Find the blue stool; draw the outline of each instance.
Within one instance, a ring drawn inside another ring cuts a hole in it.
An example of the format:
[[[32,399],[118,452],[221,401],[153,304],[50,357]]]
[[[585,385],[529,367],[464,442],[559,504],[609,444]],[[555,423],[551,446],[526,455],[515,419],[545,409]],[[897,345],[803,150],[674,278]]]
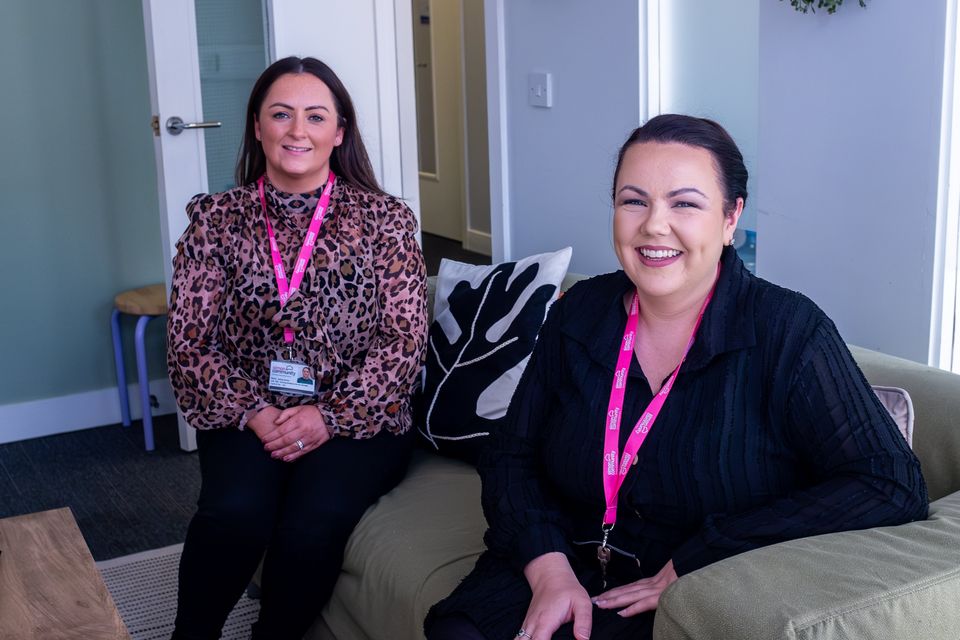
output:
[[[135,333],[135,349],[143,422],[145,449],[151,452],[155,447],[154,442],[148,373],[144,341],[145,330],[150,321],[167,314],[166,290],[162,283],[122,292],[115,297],[111,321],[114,355],[117,373],[117,383],[120,399],[122,422],[125,427],[131,424],[130,409],[120,329],[120,318],[121,314],[138,316]]]

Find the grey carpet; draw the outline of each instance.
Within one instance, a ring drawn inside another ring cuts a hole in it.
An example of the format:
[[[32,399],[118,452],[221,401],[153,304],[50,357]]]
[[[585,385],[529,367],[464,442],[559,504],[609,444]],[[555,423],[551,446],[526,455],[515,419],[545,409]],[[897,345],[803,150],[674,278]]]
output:
[[[195,510],[200,482],[198,456],[179,449],[175,415],[154,418],[156,451],[144,452],[141,423],[137,420],[130,428],[115,425],[0,445],[0,518],[62,507],[70,507],[95,560],[107,559],[183,542],[189,521]]]
[[[133,640],[167,640],[171,634],[176,613],[177,575],[182,544],[101,562],[97,564],[104,581]],[[222,639],[228,640],[249,638],[251,626],[259,614],[259,601],[249,599],[245,593],[228,618],[223,630]]]

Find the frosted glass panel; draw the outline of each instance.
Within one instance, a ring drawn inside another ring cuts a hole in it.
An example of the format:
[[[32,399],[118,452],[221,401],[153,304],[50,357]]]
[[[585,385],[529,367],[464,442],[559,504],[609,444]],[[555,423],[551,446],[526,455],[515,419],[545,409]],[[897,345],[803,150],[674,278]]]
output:
[[[202,100],[205,120],[219,120],[224,124],[220,129],[204,129],[209,192],[218,192],[234,187],[234,172],[243,130],[246,103],[253,84],[268,62],[264,37],[263,12],[262,0],[195,0]]]

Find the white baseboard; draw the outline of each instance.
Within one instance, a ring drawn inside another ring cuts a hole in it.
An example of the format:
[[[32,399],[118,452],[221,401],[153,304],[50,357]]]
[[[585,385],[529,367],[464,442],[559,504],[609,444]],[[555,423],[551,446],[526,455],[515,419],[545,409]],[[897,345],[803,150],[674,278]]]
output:
[[[492,256],[492,238],[490,233],[486,232],[478,231],[471,229],[467,229],[465,238],[462,244],[464,249],[488,256]]]
[[[101,426],[120,423],[121,419],[119,395],[115,386],[105,389],[40,400],[4,405],[0,405],[0,444]],[[169,379],[162,378],[150,381],[150,391],[158,400],[160,406],[152,411],[154,416],[174,413],[177,409]],[[139,397],[139,384],[133,383],[128,385],[132,420],[138,420],[142,416]]]

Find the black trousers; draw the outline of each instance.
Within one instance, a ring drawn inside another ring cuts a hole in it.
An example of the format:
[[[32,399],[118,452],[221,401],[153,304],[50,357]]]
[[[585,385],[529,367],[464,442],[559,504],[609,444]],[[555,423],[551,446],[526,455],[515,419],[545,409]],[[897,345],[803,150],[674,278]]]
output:
[[[477,627],[466,616],[456,614],[448,616],[439,617],[434,620],[427,634],[427,640],[487,640]]]
[[[178,610],[173,638],[186,640],[219,639],[223,624],[249,582],[265,551],[260,618],[253,628],[253,638],[301,639],[329,598],[339,574],[346,540],[367,508],[402,479],[409,461],[412,440],[409,433],[399,437],[385,432],[365,441],[336,437],[291,464],[271,459],[257,436],[249,430],[224,429],[197,433],[202,481],[198,509],[189,526],[179,569]]]

